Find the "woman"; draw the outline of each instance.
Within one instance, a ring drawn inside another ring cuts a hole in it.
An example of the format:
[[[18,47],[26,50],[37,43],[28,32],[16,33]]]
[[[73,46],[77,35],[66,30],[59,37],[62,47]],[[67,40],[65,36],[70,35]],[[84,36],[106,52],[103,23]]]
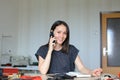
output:
[[[69,44],[69,35],[70,37],[69,32],[70,34],[69,29],[69,27],[66,22],[58,20],[58,21],[55,22],[52,26],[50,30],[51,35],[50,36],[50,40],[49,38],[48,44],[44,45],[43,45],[40,47],[35,55],[36,55],[39,62],[38,64],[39,68],[39,72],[40,70],[41,74],[56,73],[64,73],[72,71],[74,71],[75,67],[75,65],[77,66],[78,70],[82,73],[90,74],[94,76],[99,76],[101,74],[102,70],[101,68],[96,69],[94,70],[90,70],[84,66],[78,54],[79,50],[74,46]]]

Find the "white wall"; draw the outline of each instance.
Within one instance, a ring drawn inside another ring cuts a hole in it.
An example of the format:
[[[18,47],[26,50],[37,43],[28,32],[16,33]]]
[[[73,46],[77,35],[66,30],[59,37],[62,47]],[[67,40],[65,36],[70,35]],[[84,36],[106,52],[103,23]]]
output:
[[[48,41],[49,31],[50,28],[54,21],[59,20],[64,20],[69,24],[70,28],[70,43],[75,45],[80,51],[79,55],[80,55],[83,62],[86,66],[92,69],[95,68],[100,67],[100,17],[99,13],[102,11],[120,11],[120,5],[119,7],[120,0],[0,0],[0,34],[7,36],[11,36],[11,38],[4,38],[4,45],[2,49],[2,53],[9,52],[7,51],[11,50],[11,54],[14,54],[27,56],[31,56],[33,61],[37,61],[34,55],[37,50],[41,45],[46,43]]]
[[[16,53],[17,51],[17,46],[18,32],[18,10],[19,12],[18,7],[18,1],[16,0],[0,0],[0,35],[1,37],[0,42],[2,42],[0,46],[1,53],[10,53],[9,50],[13,51],[12,52],[12,53]]]

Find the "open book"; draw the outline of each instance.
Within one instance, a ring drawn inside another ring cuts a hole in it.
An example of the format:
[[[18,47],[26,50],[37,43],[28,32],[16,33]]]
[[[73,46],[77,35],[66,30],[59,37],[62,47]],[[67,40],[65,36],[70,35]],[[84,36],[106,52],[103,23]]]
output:
[[[69,72],[67,73],[66,74],[66,75],[78,77],[91,77],[91,75],[89,74],[83,74],[79,72]]]

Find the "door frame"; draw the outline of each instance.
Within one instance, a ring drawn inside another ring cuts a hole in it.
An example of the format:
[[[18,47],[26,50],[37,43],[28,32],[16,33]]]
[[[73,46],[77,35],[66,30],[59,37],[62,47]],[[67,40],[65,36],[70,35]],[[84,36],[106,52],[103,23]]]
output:
[[[100,62],[101,68],[103,68],[103,71],[104,73],[111,73],[112,74],[118,75],[118,71],[116,71],[118,68],[120,68],[120,67],[115,67],[114,69],[113,67],[107,67],[107,56],[103,56],[103,47],[106,47],[107,48],[107,38],[106,37],[107,37],[106,33],[103,33],[103,30],[104,30],[104,32],[106,32],[107,29],[106,28],[105,26],[104,29],[103,29],[103,27],[101,26],[106,25],[102,23],[102,20],[103,20],[103,15],[108,15],[108,16],[112,14],[117,14],[117,13],[120,13],[120,11],[114,11],[114,12],[111,12],[109,11],[109,12],[100,12],[100,52],[101,53],[100,56],[102,57],[100,58],[101,60],[100,60],[101,62]],[[104,18],[105,20],[106,18]],[[103,37],[105,38],[103,39]],[[102,63],[104,63],[104,65]],[[106,23],[106,22],[105,22]],[[105,34],[105,35],[104,35]],[[103,41],[103,42],[102,41]],[[119,69],[120,70],[120,69]],[[119,72],[120,72],[120,71]]]

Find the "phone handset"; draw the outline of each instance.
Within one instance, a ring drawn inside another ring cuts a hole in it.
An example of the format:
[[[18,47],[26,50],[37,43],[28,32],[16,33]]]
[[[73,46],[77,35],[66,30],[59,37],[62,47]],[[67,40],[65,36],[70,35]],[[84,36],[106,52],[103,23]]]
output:
[[[50,38],[51,36],[54,37],[54,34],[52,29],[50,32]]]
[[[51,36],[54,37],[54,34],[52,29],[50,32],[50,38]],[[55,43],[55,40],[52,42]]]

